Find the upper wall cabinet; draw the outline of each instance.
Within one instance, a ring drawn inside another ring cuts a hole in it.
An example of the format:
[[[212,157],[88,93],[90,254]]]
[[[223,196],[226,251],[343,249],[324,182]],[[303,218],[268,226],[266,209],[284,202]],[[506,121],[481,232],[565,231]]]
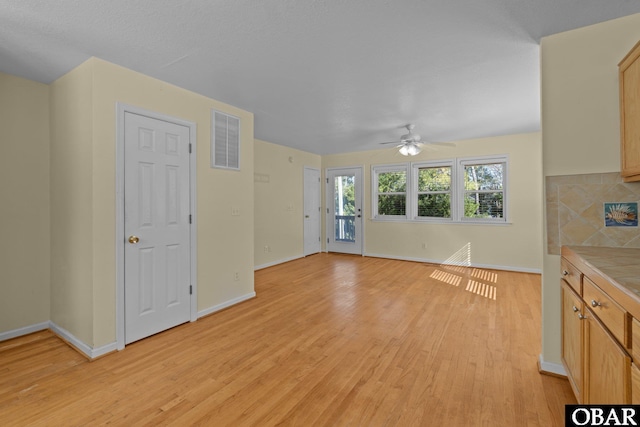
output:
[[[620,103],[621,123],[620,127],[621,135],[621,174],[625,182],[640,181],[640,59],[640,42],[638,42],[619,64]]]

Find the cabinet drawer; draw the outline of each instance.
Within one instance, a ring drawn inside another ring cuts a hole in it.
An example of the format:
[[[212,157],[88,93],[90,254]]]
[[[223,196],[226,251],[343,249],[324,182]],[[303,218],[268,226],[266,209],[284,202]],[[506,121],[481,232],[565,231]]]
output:
[[[583,279],[583,298],[585,303],[609,330],[614,337],[624,346],[628,348],[630,347],[627,337],[628,326],[627,324],[627,312],[616,303],[593,282],[585,276]]]
[[[571,286],[578,295],[582,296],[581,282],[581,278],[582,274],[579,270],[568,261],[564,258],[561,258],[561,275],[564,280]]]

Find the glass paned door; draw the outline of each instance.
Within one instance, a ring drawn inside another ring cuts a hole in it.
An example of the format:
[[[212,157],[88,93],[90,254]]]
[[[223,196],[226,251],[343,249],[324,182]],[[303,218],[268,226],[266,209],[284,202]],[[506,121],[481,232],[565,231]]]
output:
[[[361,235],[362,224],[361,179],[362,173],[361,168],[350,168],[346,169],[327,169],[328,218],[327,222],[328,238],[328,251],[361,254],[362,250]]]

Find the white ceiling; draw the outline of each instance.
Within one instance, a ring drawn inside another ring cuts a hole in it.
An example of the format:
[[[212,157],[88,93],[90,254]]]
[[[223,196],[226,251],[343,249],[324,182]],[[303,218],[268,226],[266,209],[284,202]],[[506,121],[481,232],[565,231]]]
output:
[[[235,0],[0,0],[0,71],[48,84],[90,57],[95,56],[255,113],[255,138],[320,154],[348,152],[381,148],[379,142],[395,140],[406,130],[397,128],[411,121],[426,140],[446,141],[540,130],[539,61],[540,37],[640,12],[640,0]]]

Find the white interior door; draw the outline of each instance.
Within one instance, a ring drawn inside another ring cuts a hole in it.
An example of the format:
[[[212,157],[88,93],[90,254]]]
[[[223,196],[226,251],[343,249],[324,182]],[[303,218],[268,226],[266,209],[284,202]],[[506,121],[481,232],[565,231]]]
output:
[[[321,252],[321,225],[320,220],[321,198],[321,194],[320,170],[306,167],[304,169],[304,255],[305,256]]]
[[[327,252],[338,252],[356,254],[362,254],[362,167],[327,169],[327,248]]]
[[[190,320],[191,307],[190,288],[190,195],[189,128],[181,125],[126,112],[124,128],[124,217],[125,343],[130,343]]]

